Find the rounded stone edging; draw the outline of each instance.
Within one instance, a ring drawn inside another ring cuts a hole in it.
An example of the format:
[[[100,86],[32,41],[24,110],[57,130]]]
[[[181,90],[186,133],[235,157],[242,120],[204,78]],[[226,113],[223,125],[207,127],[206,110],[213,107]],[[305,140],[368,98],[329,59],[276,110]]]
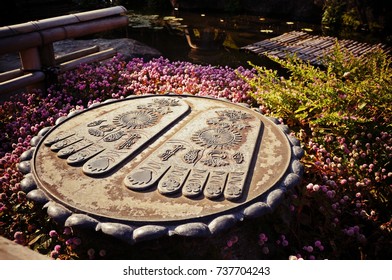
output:
[[[42,138],[54,127],[58,125],[68,118],[78,114],[83,111],[77,110],[71,112],[66,116],[61,117],[57,119],[53,127],[46,127],[40,130],[38,134],[31,139],[31,148],[23,153],[20,158],[20,162],[18,168],[25,176],[21,183],[21,187],[22,191],[26,192],[28,198],[45,205],[42,207],[47,209],[47,213],[53,220],[66,226],[77,227],[99,231],[123,241],[132,244],[141,241],[155,239],[166,235],[169,236],[177,235],[191,237],[204,237],[217,234],[233,226],[238,222],[251,218],[256,218],[264,215],[273,212],[283,199],[286,192],[300,183],[304,170],[304,168],[300,160],[304,154],[303,150],[300,146],[300,141],[290,134],[290,130],[287,125],[280,124],[279,120],[272,117],[267,118],[277,125],[286,136],[291,147],[292,152],[289,166],[285,174],[274,188],[269,190],[267,195],[263,195],[251,202],[251,204],[239,209],[234,213],[222,215],[214,218],[208,222],[192,222],[179,225],[144,225],[140,226],[121,223],[100,221],[86,214],[75,213],[63,206],[51,200],[42,190],[38,189],[31,172],[30,160],[32,159],[36,147]],[[101,103],[108,103],[116,100],[107,100]],[[89,108],[96,106],[100,103],[94,103]],[[248,107],[248,104],[238,104],[243,106]],[[261,114],[257,108],[253,110]],[[127,98],[132,98],[135,96],[131,96]]]

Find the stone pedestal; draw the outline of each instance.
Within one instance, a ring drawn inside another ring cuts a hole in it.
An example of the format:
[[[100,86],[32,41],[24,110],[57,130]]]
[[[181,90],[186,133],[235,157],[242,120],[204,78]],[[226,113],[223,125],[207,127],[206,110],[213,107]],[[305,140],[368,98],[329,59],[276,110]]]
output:
[[[69,226],[77,226],[99,230],[130,243],[142,240],[156,238],[164,235],[207,236],[228,228],[244,218],[256,217],[272,211],[287,190],[299,183],[303,170],[299,160],[303,152],[296,139],[288,135],[287,127],[276,124],[276,120],[266,118],[258,112],[244,106],[217,99],[183,95],[149,95],[105,102],[80,112],[73,112],[68,117],[60,119],[55,127],[43,129],[32,141],[35,146],[22,157],[19,169],[27,174],[21,184],[28,197],[45,204],[49,215],[57,221]]]

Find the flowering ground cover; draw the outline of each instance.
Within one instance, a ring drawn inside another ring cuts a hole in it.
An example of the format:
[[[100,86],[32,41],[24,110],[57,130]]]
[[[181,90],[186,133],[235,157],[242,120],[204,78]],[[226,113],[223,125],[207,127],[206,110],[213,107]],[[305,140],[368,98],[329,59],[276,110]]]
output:
[[[391,180],[392,134],[390,122],[392,73],[389,66],[390,58],[382,53],[367,58],[366,64],[354,58],[344,62],[337,51],[326,69],[320,70],[294,59],[287,62],[275,60],[288,70],[288,76],[280,77],[277,72],[256,66],[251,69],[205,66],[182,62],[172,62],[163,58],[147,61],[136,59],[126,62],[119,56],[106,63],[86,65],[62,75],[45,93],[39,92],[21,93],[0,104],[0,235],[56,259],[277,259],[386,259],[392,256]],[[280,206],[272,213],[259,218],[245,221],[217,237],[203,238],[166,237],[158,240],[139,243],[131,246],[103,235],[61,226],[50,220],[42,206],[28,200],[19,186],[23,176],[17,169],[20,155],[30,148],[30,139],[43,127],[52,126],[57,118],[70,112],[110,98],[123,98],[129,95],[164,94],[168,92],[227,98],[233,102],[245,102],[262,110],[264,114],[277,116],[291,127],[295,136],[301,140],[305,155],[302,160],[305,167],[305,173],[301,184],[287,194]]]

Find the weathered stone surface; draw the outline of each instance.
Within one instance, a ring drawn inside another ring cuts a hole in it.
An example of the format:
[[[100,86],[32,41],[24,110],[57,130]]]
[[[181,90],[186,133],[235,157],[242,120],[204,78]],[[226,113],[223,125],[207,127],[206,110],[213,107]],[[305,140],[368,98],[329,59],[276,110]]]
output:
[[[56,222],[63,224],[72,213],[71,211],[67,209],[63,206],[59,204],[54,202],[50,202],[47,206],[47,212],[49,216],[53,218]]]
[[[266,201],[269,207],[273,210],[279,205],[282,200],[284,196],[285,191],[281,188],[277,188],[269,193]]]
[[[291,173],[287,175],[283,182],[284,187],[288,190],[292,189],[294,187],[300,183],[301,178],[298,174],[292,173]]]
[[[25,177],[20,183],[21,190],[27,193],[31,191],[36,188],[36,183],[34,179],[32,174],[30,173],[28,173]]]
[[[48,133],[51,128],[52,127],[46,127],[42,128],[38,133],[38,136],[44,136]]]
[[[291,135],[288,135],[288,138],[290,142],[291,142],[293,146],[299,146],[300,144],[299,140],[295,137]]]
[[[95,228],[99,222],[95,219],[84,214],[73,214],[67,218],[65,222],[65,226],[70,226],[68,227],[77,226],[83,228]]]
[[[304,150],[299,146],[294,146],[292,147],[293,155],[298,158],[302,158],[304,154]]]
[[[165,226],[151,225],[147,225],[138,228],[134,230],[133,234],[133,238],[136,242],[149,240],[156,239],[164,235],[168,232],[168,228],[164,227]]]
[[[132,244],[133,242],[133,235],[134,227],[118,223],[99,223],[96,229],[97,231],[101,230],[104,234],[110,235],[118,239],[126,242]]]
[[[208,236],[210,233],[209,229],[207,225],[203,223],[188,223],[179,226],[175,228],[174,233],[183,236]]]
[[[42,137],[41,135],[36,135],[38,136],[34,136],[30,141],[31,146],[33,147],[37,146]]]
[[[288,134],[290,133],[290,129],[287,125],[281,124],[277,126],[285,133]]]
[[[65,116],[63,116],[59,118],[55,121],[56,126],[57,125],[58,125],[67,119],[67,117]]]
[[[18,170],[24,174],[26,174],[30,172],[31,170],[31,165],[29,160],[25,161],[23,161],[18,164]]]
[[[211,221],[211,222],[208,226],[210,230],[211,233],[214,234],[221,232],[233,226],[237,221],[237,219],[235,215],[231,214],[229,215],[225,215],[218,217]]]
[[[67,118],[74,116],[80,113],[82,111],[80,110],[74,110],[70,112],[67,116]]]
[[[42,204],[44,204],[49,201],[49,199],[43,191],[39,189],[34,189],[28,193],[27,194],[27,198],[28,198]]]
[[[29,160],[32,158],[35,148],[31,148],[31,149],[25,151],[25,153],[24,151],[20,157],[20,161],[24,161]]]
[[[291,164],[291,168],[292,172],[296,174],[301,177],[302,177],[302,176],[304,172],[304,167],[302,163],[298,160],[293,160]]]
[[[271,208],[267,203],[263,202],[257,202],[259,203],[255,203],[248,207],[244,210],[244,215],[248,217],[253,218],[259,217],[266,214],[270,213],[272,209]]]
[[[226,230],[245,217],[255,217],[268,213],[280,203],[285,191],[298,183],[303,171],[300,162],[292,153],[293,141],[289,141],[284,129],[259,113],[243,106],[225,101],[210,98],[182,95],[149,95],[109,101],[63,118],[40,140],[32,159],[32,173],[39,189],[30,191],[28,195],[37,191],[54,201],[48,205],[48,212],[55,219],[65,221],[65,225],[93,228],[130,243],[175,234],[186,236],[205,236]]]

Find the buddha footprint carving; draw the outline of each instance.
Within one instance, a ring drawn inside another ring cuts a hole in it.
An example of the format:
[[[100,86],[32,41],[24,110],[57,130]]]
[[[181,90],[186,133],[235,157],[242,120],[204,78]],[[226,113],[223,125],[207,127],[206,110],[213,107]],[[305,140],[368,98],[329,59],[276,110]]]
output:
[[[131,102],[120,109],[115,108],[96,117],[96,119],[84,120],[79,124],[68,129],[66,125],[61,126],[57,129],[58,133],[51,135],[45,140],[44,144],[50,147],[51,150],[57,153],[58,157],[66,159],[67,163],[71,165],[83,165],[83,172],[88,175],[92,176],[99,175],[109,172],[133,155],[147,143],[172,124],[179,120],[190,108],[188,104],[180,99],[173,99],[162,97],[154,97],[156,98],[140,99],[136,102]]]
[[[143,191],[156,187],[160,194],[169,196],[181,194],[190,198],[194,198],[203,195],[209,199],[218,199],[223,195],[225,199],[232,200],[238,199],[243,195],[249,170],[251,166],[254,152],[261,129],[262,124],[260,120],[252,115],[238,110],[231,110],[217,109],[200,113],[193,118],[172,137],[146,158],[124,178],[124,185],[133,191]]]

